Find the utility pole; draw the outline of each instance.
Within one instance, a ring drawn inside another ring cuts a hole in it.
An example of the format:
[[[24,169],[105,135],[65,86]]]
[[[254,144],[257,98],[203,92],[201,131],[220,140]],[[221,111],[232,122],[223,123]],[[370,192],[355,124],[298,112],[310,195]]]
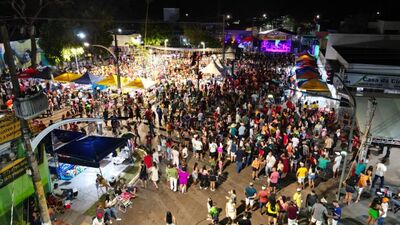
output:
[[[224,13],[223,15],[223,20],[222,29],[222,33],[223,49],[223,54],[222,63],[225,64],[225,52],[226,48],[225,39],[225,21],[226,17],[225,19],[226,15]]]
[[[347,92],[352,101],[353,110],[352,117],[351,116],[352,121],[348,138],[348,148],[346,153],[344,156],[344,160],[340,178],[337,196],[337,199],[339,202],[340,198],[340,193],[344,179],[347,162],[348,154],[352,151],[353,145],[353,134],[355,126],[356,118],[356,111],[357,107],[355,98],[353,94],[348,90],[342,78],[334,73],[334,77],[338,78],[338,79],[341,83],[343,85],[343,89]]]
[[[114,48],[115,56],[115,64],[116,68],[117,78],[118,89],[121,90],[121,79],[120,75],[119,60],[119,51],[117,37],[117,33],[115,29],[114,32],[114,41],[115,47],[114,45],[115,49]]]
[[[29,132],[29,127],[28,123],[24,118],[20,118],[21,127],[24,143],[24,147],[27,154],[27,159],[29,163],[32,170],[32,179],[38,201],[42,223],[44,225],[51,225],[51,222],[48,210],[47,203],[44,190],[42,183],[37,161],[33,150],[31,147],[31,142]],[[20,96],[20,92],[18,79],[16,73],[16,68],[13,57],[11,49],[9,37],[8,32],[6,25],[2,24],[1,27],[1,33],[3,40],[5,50],[5,54],[6,62],[8,66],[12,84],[13,88],[14,99],[18,99]]]
[[[148,18],[149,4],[150,4],[149,1],[151,0],[146,0],[146,16],[145,21],[144,36],[144,46],[146,46],[147,42],[146,44],[147,40],[146,42],[147,38],[147,30],[148,22]]]

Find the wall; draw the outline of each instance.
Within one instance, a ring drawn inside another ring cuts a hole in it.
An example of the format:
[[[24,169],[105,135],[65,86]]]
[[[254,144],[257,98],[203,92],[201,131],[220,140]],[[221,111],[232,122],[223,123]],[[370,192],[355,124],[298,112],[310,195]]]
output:
[[[31,177],[26,174],[24,174],[11,183],[4,187],[0,189],[0,224],[10,224],[10,211],[12,203],[12,194],[14,191],[14,207],[23,202],[23,201],[34,193],[34,189]],[[39,167],[40,172],[43,184],[45,188],[45,192],[50,190],[50,185],[49,181],[50,179],[50,175],[48,167],[48,161],[45,153],[44,155],[43,163]]]

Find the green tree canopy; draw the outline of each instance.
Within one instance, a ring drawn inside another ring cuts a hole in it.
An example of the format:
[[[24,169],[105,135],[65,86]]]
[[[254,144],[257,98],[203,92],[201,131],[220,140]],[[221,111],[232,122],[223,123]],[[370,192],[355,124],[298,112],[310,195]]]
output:
[[[147,33],[146,37],[144,41],[147,45],[164,45],[164,40],[168,39],[170,45],[173,38],[173,29],[171,25],[169,24],[162,24],[148,23],[147,28]],[[143,37],[145,36],[144,25],[141,28],[141,33]]]
[[[211,48],[221,47],[221,42],[216,38],[208,32],[205,30],[199,25],[185,25],[184,28],[184,35],[192,45],[196,46],[200,45],[201,42],[205,42],[206,47],[213,47]]]

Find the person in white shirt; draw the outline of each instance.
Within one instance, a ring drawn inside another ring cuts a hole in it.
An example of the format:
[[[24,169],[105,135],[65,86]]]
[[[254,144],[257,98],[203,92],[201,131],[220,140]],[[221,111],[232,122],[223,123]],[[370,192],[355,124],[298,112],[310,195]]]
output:
[[[267,156],[265,162],[266,160],[265,172],[265,176],[269,176],[269,172],[273,170],[272,169],[274,166],[276,162],[276,158],[273,155],[271,151],[269,151]]]
[[[379,188],[382,188],[384,184],[384,175],[387,170],[387,168],[383,162],[383,160],[376,165],[376,171],[373,179],[372,184],[370,188],[372,189],[374,188],[376,183],[379,178],[380,180],[380,184]]]
[[[388,209],[389,205],[389,199],[386,197],[382,198],[382,200],[381,207],[379,213],[379,218],[377,220],[377,225],[384,225],[384,221],[387,216]]]
[[[212,158],[216,159],[217,155],[217,148],[218,146],[215,142],[214,140],[209,146],[210,156],[210,158]]]
[[[295,136],[292,138],[292,144],[293,148],[296,148],[297,147],[299,143],[299,139]]]
[[[179,167],[180,163],[179,165],[179,154],[180,154],[178,150],[177,150],[175,146],[172,149],[171,153],[172,155],[172,164],[176,165],[176,167]]]
[[[334,164],[332,168],[333,172],[333,177],[336,178],[338,174],[338,170],[340,166],[342,158],[341,154],[339,152],[335,152],[336,156],[334,160]]]
[[[186,160],[188,156],[188,147],[187,149],[186,145],[184,145],[182,151],[182,156],[184,160]]]

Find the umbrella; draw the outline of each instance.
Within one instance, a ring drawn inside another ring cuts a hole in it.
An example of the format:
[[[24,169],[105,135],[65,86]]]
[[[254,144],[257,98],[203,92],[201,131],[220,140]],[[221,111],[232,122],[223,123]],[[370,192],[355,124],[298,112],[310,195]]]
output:
[[[79,78],[75,80],[73,80],[73,82],[79,84],[83,84],[87,85],[94,84],[100,81],[101,79],[100,77],[92,74],[88,72],[87,71],[84,75]]]
[[[155,86],[156,82],[153,81],[148,79],[138,77],[134,80],[125,85],[124,88],[141,89],[148,89],[154,86]]]
[[[34,75],[39,73],[40,72],[36,69],[32,68],[27,68],[29,69],[26,69],[23,71],[17,74],[18,78],[21,79],[25,79],[30,78]]]
[[[54,80],[60,82],[72,82],[72,81],[77,79],[81,77],[83,75],[74,73],[66,72],[64,73],[63,73],[55,77]]]
[[[113,86],[116,87],[118,86],[118,79],[117,75],[111,75],[107,77],[96,83],[97,85],[101,85],[109,87]],[[121,77],[121,84],[122,86],[129,82],[128,78],[124,77]]]
[[[302,90],[318,92],[329,92],[329,90],[325,82],[323,82],[318,79],[312,79],[310,80],[305,80],[298,83],[298,87]]]

